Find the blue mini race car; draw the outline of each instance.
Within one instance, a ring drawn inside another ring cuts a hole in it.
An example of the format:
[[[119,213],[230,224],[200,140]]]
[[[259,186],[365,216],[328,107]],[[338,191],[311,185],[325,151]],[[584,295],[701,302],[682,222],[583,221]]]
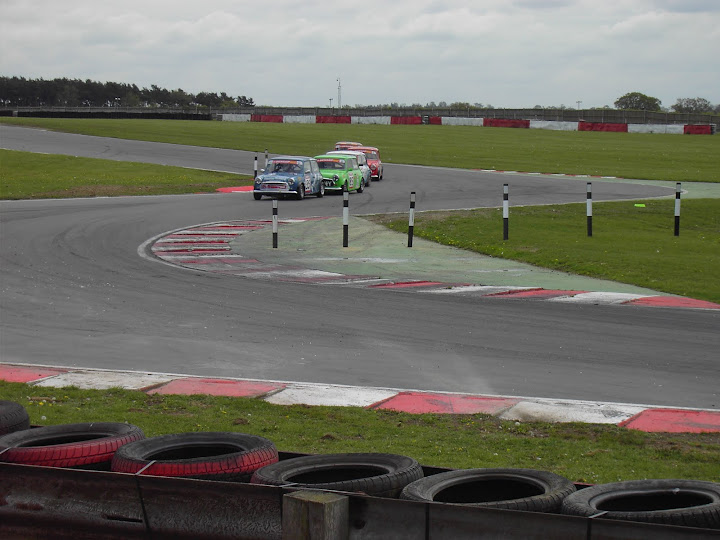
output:
[[[253,193],[255,200],[260,200],[264,195],[276,198],[292,196],[299,200],[303,199],[306,195],[315,195],[322,198],[325,193],[325,188],[322,175],[317,162],[314,158],[301,156],[280,156],[268,160],[266,168],[255,178]]]

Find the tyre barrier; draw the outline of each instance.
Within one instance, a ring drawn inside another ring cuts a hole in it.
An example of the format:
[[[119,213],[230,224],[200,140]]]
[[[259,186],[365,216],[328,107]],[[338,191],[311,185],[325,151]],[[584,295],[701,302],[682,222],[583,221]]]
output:
[[[85,468],[94,469],[108,466],[117,450],[124,445],[143,438],[144,434],[140,428],[130,424],[106,422],[96,422],[48,426],[24,430],[0,436],[0,461],[12,463],[69,468]]]
[[[374,496],[396,498],[404,487],[423,476],[422,468],[416,460],[410,457],[392,454],[378,453],[349,453],[343,454],[312,455],[292,458],[278,462],[258,470],[252,476],[251,483],[278,486],[294,486],[346,492],[358,492]]]
[[[592,516],[610,519],[713,529],[720,529],[720,484],[706,481],[658,479],[659,480],[638,480],[596,485],[582,489],[570,495],[563,501],[561,511],[564,514],[588,517]]]
[[[12,401],[0,400],[0,436],[18,431],[25,430],[30,428],[30,420],[26,409],[20,404]]]
[[[181,477],[198,479],[247,482],[257,469],[278,462],[278,452],[273,442],[262,437],[240,433],[224,432],[194,432],[196,433],[173,434],[143,439],[124,446],[116,452],[111,464],[111,471],[156,476]]]
[[[467,506],[541,512],[558,512],[565,497],[576,491],[574,483],[566,478],[550,472],[528,469],[496,468],[480,468],[445,472],[425,477],[410,484],[402,491],[400,498],[415,501],[459,504]]]

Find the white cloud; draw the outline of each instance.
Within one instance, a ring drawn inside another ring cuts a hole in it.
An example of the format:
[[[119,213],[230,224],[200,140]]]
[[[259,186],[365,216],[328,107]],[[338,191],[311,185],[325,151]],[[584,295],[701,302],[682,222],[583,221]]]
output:
[[[668,107],[679,97],[704,97],[715,103],[720,102],[720,81],[715,54],[720,48],[720,3],[715,0],[492,0],[459,0],[337,1],[331,6],[325,2],[286,0],[247,1],[211,0],[200,2],[157,0],[152,2],[129,0],[116,4],[85,0],[3,0],[3,16],[0,20],[0,74],[38,78],[68,77],[180,88],[190,92],[211,91],[252,97],[259,105],[324,106],[337,95],[337,77],[341,77],[343,104],[417,103],[463,101],[489,103],[499,107],[573,104],[580,99],[583,107],[609,105],[625,92],[640,91],[660,98]]]

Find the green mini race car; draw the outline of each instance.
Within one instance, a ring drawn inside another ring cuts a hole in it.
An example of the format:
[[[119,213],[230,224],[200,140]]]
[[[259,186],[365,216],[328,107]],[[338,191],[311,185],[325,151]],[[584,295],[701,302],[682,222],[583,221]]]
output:
[[[346,185],[348,191],[356,191],[361,194],[365,187],[365,181],[362,172],[359,167],[357,158],[349,155],[321,155],[315,157],[319,166],[323,179],[323,184],[327,192],[342,192]]]

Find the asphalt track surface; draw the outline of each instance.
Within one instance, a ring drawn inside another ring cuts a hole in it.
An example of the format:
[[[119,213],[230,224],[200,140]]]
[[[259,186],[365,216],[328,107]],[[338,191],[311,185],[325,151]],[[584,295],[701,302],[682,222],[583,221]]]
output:
[[[254,201],[248,193],[1,202],[0,206],[2,282],[0,292],[0,357],[3,362],[293,381],[626,403],[720,409],[720,372],[716,355],[720,345],[720,312],[713,310],[565,304],[518,300],[501,302],[484,298],[451,297],[251,279],[176,268],[139,256],[137,248],[149,239],[177,229],[217,221],[270,219],[270,200]],[[352,214],[407,211],[409,191],[416,191],[419,210],[501,205],[502,183],[510,183],[511,205],[585,202],[585,179],[498,174],[386,164],[385,180],[350,198]],[[252,173],[254,153],[71,135],[2,126],[0,146],[13,149],[167,164]],[[674,195],[668,187],[592,180],[595,201]],[[340,196],[283,203],[284,217],[338,216],[342,210]]]

